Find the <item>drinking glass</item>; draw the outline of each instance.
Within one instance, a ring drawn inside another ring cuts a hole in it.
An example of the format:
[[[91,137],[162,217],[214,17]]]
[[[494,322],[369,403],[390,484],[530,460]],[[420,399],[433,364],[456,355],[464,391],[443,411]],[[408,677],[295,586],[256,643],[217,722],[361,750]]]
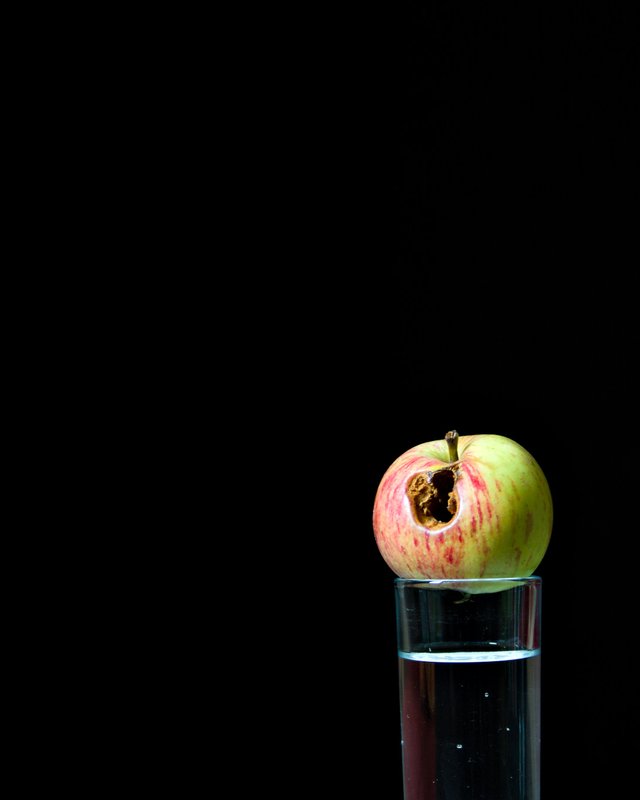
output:
[[[525,578],[421,580],[399,579],[395,580],[399,666],[404,792],[404,800],[540,800],[540,646],[541,578],[534,576]]]

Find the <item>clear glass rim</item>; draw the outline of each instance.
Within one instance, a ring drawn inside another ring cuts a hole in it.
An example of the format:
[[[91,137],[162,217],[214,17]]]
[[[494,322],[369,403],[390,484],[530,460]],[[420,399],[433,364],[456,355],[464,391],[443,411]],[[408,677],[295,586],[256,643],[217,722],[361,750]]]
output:
[[[396,577],[394,581],[395,585],[400,586],[415,584],[427,586],[442,586],[466,584],[483,585],[494,585],[500,583],[515,583],[519,584],[530,583],[542,583],[542,578],[536,575],[517,577],[516,576],[502,577],[480,578],[407,578]]]

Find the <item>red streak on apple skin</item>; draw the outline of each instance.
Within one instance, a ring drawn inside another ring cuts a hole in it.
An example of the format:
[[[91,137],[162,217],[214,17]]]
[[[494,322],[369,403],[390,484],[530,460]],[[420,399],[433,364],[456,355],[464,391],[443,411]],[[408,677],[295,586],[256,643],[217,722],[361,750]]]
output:
[[[482,527],[483,521],[483,515],[479,495],[476,504],[476,505],[478,512],[479,522]]]
[[[472,465],[468,465],[467,473],[476,491],[481,492],[486,495],[487,493],[487,487],[486,483],[482,477],[477,473],[476,469]]]
[[[474,489],[474,493],[476,500],[477,515],[480,526],[482,526],[484,517],[482,509],[481,497],[484,497],[486,503],[489,519],[491,519],[493,514],[491,504],[488,500],[488,494],[487,485],[483,478],[477,472],[473,465],[468,464],[466,473]]]
[[[404,463],[402,469],[405,474],[408,474],[414,472],[421,472],[425,471],[425,457],[417,455],[411,458],[407,459]],[[419,465],[419,468],[416,470],[413,465]]]

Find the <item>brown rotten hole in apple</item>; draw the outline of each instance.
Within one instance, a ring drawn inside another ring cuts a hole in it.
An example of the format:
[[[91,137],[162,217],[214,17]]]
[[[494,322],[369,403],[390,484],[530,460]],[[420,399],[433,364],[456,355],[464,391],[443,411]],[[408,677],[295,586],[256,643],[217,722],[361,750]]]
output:
[[[415,518],[419,524],[432,528],[441,527],[454,517],[458,509],[458,499],[455,491],[456,471],[451,468],[444,468],[437,471],[417,474],[412,478],[407,487],[407,494],[411,502]]]

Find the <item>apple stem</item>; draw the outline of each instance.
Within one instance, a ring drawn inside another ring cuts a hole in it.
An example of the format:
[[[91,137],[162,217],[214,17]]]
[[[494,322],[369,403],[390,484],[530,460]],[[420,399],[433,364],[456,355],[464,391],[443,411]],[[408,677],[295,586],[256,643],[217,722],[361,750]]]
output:
[[[458,439],[458,435],[457,431],[453,430],[446,433],[445,437],[445,441],[447,442],[449,454],[449,461],[453,463],[459,460],[458,450],[457,449]]]

